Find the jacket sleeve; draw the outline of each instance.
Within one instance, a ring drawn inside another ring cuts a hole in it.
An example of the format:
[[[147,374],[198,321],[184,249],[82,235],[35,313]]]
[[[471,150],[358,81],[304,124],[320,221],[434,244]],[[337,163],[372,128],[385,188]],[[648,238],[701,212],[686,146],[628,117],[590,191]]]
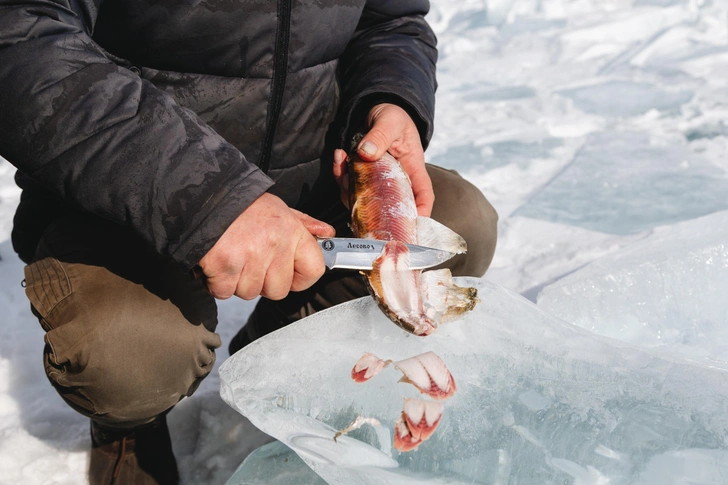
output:
[[[188,109],[181,108],[165,93],[117,63],[91,39],[98,0],[0,0],[0,154],[26,175],[79,209],[129,227],[161,254],[170,255],[185,267],[192,267],[202,258],[237,216],[272,185],[272,181]]]
[[[429,2],[425,0],[406,1],[368,0],[355,33],[339,63],[339,75],[342,92],[340,113],[342,117],[341,146],[347,148],[353,134],[359,129],[370,108],[381,102],[393,102],[405,108],[418,126],[424,149],[432,137],[436,86],[435,65],[437,59],[436,38],[423,16],[429,11]]]

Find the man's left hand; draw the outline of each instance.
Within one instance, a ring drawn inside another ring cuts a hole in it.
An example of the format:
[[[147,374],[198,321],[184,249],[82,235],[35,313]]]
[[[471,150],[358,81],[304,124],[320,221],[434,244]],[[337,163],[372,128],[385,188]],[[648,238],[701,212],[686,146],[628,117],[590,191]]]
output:
[[[394,104],[385,103],[374,106],[370,111],[367,118],[368,132],[360,142],[357,149],[359,156],[366,161],[378,161],[387,151],[398,160],[410,179],[419,215],[430,217],[434,200],[434,194],[431,181],[425,167],[424,152],[416,125],[404,109]],[[348,203],[348,178],[346,174],[346,154],[344,150],[337,149],[334,154],[334,174],[342,189],[342,200]]]

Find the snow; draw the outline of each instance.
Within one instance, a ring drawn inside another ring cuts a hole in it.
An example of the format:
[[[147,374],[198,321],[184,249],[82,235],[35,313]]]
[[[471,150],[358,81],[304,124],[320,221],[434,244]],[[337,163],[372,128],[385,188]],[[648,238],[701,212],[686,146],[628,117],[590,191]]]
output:
[[[457,170],[482,190],[500,213],[498,250],[485,279],[535,300],[540,290],[597,259],[605,257],[682,222],[728,209],[728,3],[718,0],[465,0],[454,2],[435,0],[428,18],[438,34],[440,50],[436,129],[427,160]],[[42,368],[43,331],[30,313],[21,285],[22,264],[13,253],[9,239],[13,213],[19,197],[10,164],[0,160],[0,305],[4,317],[0,329],[0,484],[83,484],[88,457],[88,421],[67,407],[48,383]],[[249,452],[268,439],[220,400],[217,369],[191,398],[180,403],[168,417],[184,484],[223,484]],[[640,480],[645,483],[674,475],[685,483],[720,484],[718,465],[727,461],[719,452],[684,451],[653,457]],[[253,307],[246,301],[221,302],[219,331],[226,343],[236,333]],[[593,470],[554,460],[552,466],[565,468],[574,483],[599,483]],[[715,476],[685,469],[685,465],[714,462]],[[521,403],[529,409],[547,404],[524,390]],[[509,456],[492,456],[492,463],[508,463]],[[227,358],[227,351],[218,351],[218,364]],[[539,440],[522,430],[524,440]],[[616,452],[604,448],[605,456]]]

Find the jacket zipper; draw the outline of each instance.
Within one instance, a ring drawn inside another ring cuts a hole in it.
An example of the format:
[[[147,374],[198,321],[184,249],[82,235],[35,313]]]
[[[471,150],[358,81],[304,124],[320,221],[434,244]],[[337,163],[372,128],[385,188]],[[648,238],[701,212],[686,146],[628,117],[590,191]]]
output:
[[[282,104],[286,78],[290,34],[291,6],[292,0],[280,0],[278,4],[278,23],[276,37],[271,95],[268,113],[268,124],[263,148],[261,161],[259,166],[264,173],[268,173],[273,146],[273,142]]]

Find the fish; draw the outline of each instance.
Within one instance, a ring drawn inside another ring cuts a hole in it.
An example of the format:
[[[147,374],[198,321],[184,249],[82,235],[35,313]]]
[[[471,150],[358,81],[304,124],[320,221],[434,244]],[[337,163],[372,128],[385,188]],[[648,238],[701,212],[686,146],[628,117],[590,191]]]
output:
[[[441,323],[452,320],[473,309],[478,302],[477,289],[455,286],[449,269],[425,271],[410,269],[408,244],[420,245],[460,254],[466,252],[467,246],[463,238],[447,227],[430,218],[418,215],[410,180],[400,163],[388,152],[375,162],[364,161],[354,152],[348,156],[346,163],[349,177],[349,205],[351,209],[351,227],[355,237],[387,241],[380,257],[375,260],[371,271],[363,271],[368,289],[380,308],[389,319],[404,330],[418,336],[427,336],[433,334]]]

